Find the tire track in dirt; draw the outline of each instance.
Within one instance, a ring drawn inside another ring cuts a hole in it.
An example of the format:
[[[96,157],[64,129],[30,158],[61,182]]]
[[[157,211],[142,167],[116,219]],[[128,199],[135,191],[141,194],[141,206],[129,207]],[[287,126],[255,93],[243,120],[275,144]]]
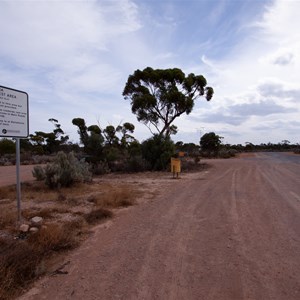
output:
[[[237,172],[233,178],[233,197],[237,204],[232,207],[234,219],[239,219],[239,222],[234,222],[234,225],[239,224],[234,230],[237,234],[239,242],[237,245],[237,250],[244,259],[240,265],[242,269],[241,275],[245,293],[245,299],[284,299],[287,297],[282,291],[281,282],[290,285],[292,296],[297,290],[299,276],[289,274],[288,279],[282,275],[282,272],[288,275],[284,269],[295,269],[289,258],[285,258],[287,253],[294,257],[294,251],[299,247],[299,243],[295,245],[292,241],[299,237],[299,226],[296,235],[290,236],[289,232],[297,228],[294,224],[291,228],[292,222],[287,223],[284,213],[288,216],[293,218],[295,211],[290,209],[282,196],[274,186],[273,182],[266,177],[265,172],[269,172],[269,170],[266,166],[254,165],[248,170],[254,172],[247,180],[247,176],[240,176],[240,181]],[[246,197],[239,197],[239,190],[246,194]],[[291,252],[286,249],[289,244],[293,250]],[[269,173],[275,176],[271,167]],[[249,183],[249,178],[253,179]],[[286,253],[282,252],[283,248]],[[257,288],[261,286],[264,288]]]

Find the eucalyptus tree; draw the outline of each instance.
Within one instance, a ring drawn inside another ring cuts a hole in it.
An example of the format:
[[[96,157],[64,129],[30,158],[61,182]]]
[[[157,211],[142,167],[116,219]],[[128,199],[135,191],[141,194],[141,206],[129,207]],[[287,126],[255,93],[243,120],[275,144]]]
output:
[[[153,128],[156,130],[159,136],[163,135],[168,136],[177,132],[177,127],[171,123],[183,114],[190,114],[195,104],[195,100],[203,96],[208,102],[212,99],[214,92],[213,88],[207,86],[207,82],[204,76],[200,75],[196,75],[192,73],[186,76],[183,71],[177,68],[169,69],[153,69],[148,67],[143,70],[136,70],[133,74],[129,76],[123,92],[124,99],[131,101],[131,106],[132,112],[136,115],[137,120],[145,124],[154,135]]]

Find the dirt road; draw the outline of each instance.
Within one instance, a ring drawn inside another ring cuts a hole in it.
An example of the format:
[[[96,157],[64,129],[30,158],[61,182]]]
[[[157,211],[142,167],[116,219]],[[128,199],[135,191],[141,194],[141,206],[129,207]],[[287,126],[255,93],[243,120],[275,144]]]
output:
[[[0,187],[12,184],[16,184],[16,166],[1,166],[0,169]],[[34,178],[32,175],[32,171],[34,167],[33,165],[21,165],[20,168],[20,182],[34,180]]]
[[[300,299],[300,157],[287,154],[261,154],[252,157],[226,160],[211,160],[213,167],[204,173],[183,174],[181,179],[162,183],[162,194],[149,202],[141,204],[119,214],[113,224],[107,228],[99,227],[91,238],[86,241],[81,247],[66,257],[65,262],[71,261],[63,269],[67,274],[46,277],[35,284],[34,288],[19,299],[105,299],[204,299],[241,300],[246,299],[269,300],[287,300]]]

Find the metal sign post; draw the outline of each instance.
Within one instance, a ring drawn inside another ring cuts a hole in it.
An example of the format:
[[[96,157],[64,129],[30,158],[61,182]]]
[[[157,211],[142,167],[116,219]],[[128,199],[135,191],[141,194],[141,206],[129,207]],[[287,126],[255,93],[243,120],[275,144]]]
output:
[[[28,98],[28,94],[25,92],[1,86],[0,87],[0,137],[16,138],[16,179],[17,199],[18,221],[19,223],[21,220],[21,195],[20,172],[20,138],[27,138],[29,134],[29,121]]]
[[[16,138],[16,177],[17,195],[17,206],[18,222],[21,222],[21,193],[20,174],[20,139],[18,138]]]

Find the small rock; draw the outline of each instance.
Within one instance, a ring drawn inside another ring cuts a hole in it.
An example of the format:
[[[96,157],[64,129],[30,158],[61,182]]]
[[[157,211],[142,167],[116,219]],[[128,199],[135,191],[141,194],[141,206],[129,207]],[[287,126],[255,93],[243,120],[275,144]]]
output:
[[[31,233],[35,233],[39,231],[40,230],[36,227],[31,227],[29,231]]]
[[[31,223],[33,227],[40,227],[42,225],[43,219],[44,218],[40,217],[36,216],[37,217],[33,217],[31,220]]]
[[[25,224],[24,224],[20,225],[20,226],[19,230],[24,233],[28,232],[29,230],[29,225]]]

